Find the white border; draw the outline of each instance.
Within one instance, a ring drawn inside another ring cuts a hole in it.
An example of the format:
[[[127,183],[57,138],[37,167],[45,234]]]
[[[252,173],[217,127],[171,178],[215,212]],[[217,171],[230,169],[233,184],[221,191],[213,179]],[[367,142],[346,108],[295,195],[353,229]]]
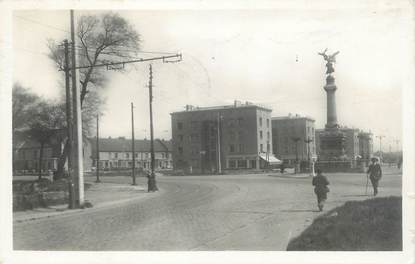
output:
[[[404,171],[402,195],[403,199],[403,252],[276,252],[240,251],[236,252],[228,251],[206,252],[46,252],[12,251],[11,168],[11,82],[13,59],[10,45],[4,49],[0,51],[0,124],[2,125],[0,141],[1,150],[0,155],[0,193],[1,197],[0,202],[1,213],[0,218],[0,263],[137,263],[234,263],[407,263],[415,263],[414,254],[414,188],[415,184],[414,177],[414,123],[415,119],[414,102],[415,96],[414,87],[414,54],[408,54],[407,64],[401,67],[407,78],[406,84],[402,91],[403,139],[404,163]],[[412,19],[414,9],[413,2],[400,0],[396,1],[360,0],[345,1],[335,0],[329,1],[317,0],[312,2],[304,0],[258,1],[189,1],[176,0],[168,1],[125,1],[121,0],[107,1],[22,1],[6,1],[0,2],[0,38],[11,40],[11,11],[22,9],[143,9],[147,10],[164,9],[264,9],[276,8],[281,9],[302,9],[306,8],[319,9],[349,9],[367,7],[388,8],[395,6],[409,8],[412,12]],[[408,43],[414,51],[414,32],[408,32]],[[407,22],[413,24],[413,20]]]

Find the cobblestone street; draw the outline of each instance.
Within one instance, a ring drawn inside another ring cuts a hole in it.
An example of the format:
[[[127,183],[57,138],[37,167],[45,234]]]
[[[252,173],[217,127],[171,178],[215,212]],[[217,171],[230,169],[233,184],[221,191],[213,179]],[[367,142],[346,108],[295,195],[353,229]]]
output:
[[[158,184],[161,191],[157,193],[140,193],[147,198],[127,201],[109,206],[88,209],[78,212],[14,224],[14,250],[196,250],[285,250],[289,240],[298,235],[321,213],[316,211],[316,203],[310,176],[296,177],[277,174],[261,175],[206,176],[158,177]],[[339,174],[327,174],[331,186],[325,212],[349,200],[360,200],[372,197],[365,195],[366,174]],[[380,184],[380,196],[401,195],[401,174],[395,169],[385,168],[385,172]],[[109,177],[102,180],[108,183],[129,183],[130,179],[126,177]],[[139,185],[145,186],[146,182],[144,178],[139,178]]]

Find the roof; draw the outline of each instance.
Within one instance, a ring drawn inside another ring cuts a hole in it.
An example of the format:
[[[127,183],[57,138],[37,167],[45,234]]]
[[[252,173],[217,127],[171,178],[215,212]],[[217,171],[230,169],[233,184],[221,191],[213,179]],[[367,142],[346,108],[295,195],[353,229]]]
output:
[[[123,138],[99,138],[99,148],[100,152],[130,152],[132,149],[132,140]],[[171,151],[171,142],[166,140],[154,139],[154,152],[162,152]],[[135,151],[140,152],[150,152],[150,140],[143,139],[145,140],[134,140],[134,145]],[[90,141],[93,155],[96,152],[96,138],[90,138]]]
[[[23,131],[15,131],[13,134],[12,141],[13,149],[30,148],[40,148],[40,143],[31,137],[30,132],[29,130],[25,130]],[[55,129],[53,134],[52,137],[54,139],[46,143],[44,147],[49,147],[53,145],[60,144],[60,140],[64,135],[63,134],[65,131],[61,129]]]
[[[309,120],[314,122],[316,120],[311,117],[307,116],[293,115],[289,115],[287,116],[272,117],[271,119],[272,121],[277,120],[275,121],[283,120],[287,120],[304,119]]]
[[[227,110],[239,108],[257,108],[268,111],[273,111],[270,108],[256,104],[255,104],[248,102],[244,103],[237,101],[234,104],[230,105],[215,106],[207,107],[202,107],[196,106],[186,105],[186,110],[173,112],[170,114],[187,113],[187,112],[208,111]]]

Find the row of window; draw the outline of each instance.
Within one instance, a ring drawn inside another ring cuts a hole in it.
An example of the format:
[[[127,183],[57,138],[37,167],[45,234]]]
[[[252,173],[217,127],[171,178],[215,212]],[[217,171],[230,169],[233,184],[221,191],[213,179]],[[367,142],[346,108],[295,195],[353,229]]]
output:
[[[109,156],[113,158],[122,158],[123,156],[127,159],[129,159],[131,156],[132,158],[132,153],[126,152],[119,153],[117,152],[109,152]],[[151,154],[149,153],[140,153],[136,152],[135,154],[135,158],[145,158],[147,159],[151,157]],[[166,153],[162,152],[161,155],[162,158],[169,158],[169,153]]]
[[[263,121],[262,117],[259,117],[259,126],[262,126],[263,125]],[[268,129],[270,126],[270,121],[267,117],[266,121],[266,125]]]

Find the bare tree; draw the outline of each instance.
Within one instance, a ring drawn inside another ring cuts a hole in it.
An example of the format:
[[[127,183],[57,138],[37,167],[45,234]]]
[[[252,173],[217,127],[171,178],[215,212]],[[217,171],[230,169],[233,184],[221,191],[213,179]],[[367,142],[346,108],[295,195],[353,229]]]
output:
[[[98,89],[104,87],[107,80],[103,68],[93,67],[100,63],[111,61],[117,61],[129,54],[134,53],[139,50],[139,45],[141,41],[140,35],[136,31],[130,23],[119,15],[115,13],[106,13],[98,16],[94,15],[83,16],[78,19],[77,32],[77,40],[78,64],[84,66],[90,66],[79,70],[80,76],[80,97],[83,119],[84,135],[89,135],[93,126],[91,123],[93,120],[92,116],[100,112],[100,108],[104,101],[101,97]],[[54,41],[49,41],[50,57],[56,64],[59,70],[64,70],[64,51],[61,45],[56,44]],[[66,143],[64,149],[58,163],[58,175],[62,175],[65,162],[68,154]]]

